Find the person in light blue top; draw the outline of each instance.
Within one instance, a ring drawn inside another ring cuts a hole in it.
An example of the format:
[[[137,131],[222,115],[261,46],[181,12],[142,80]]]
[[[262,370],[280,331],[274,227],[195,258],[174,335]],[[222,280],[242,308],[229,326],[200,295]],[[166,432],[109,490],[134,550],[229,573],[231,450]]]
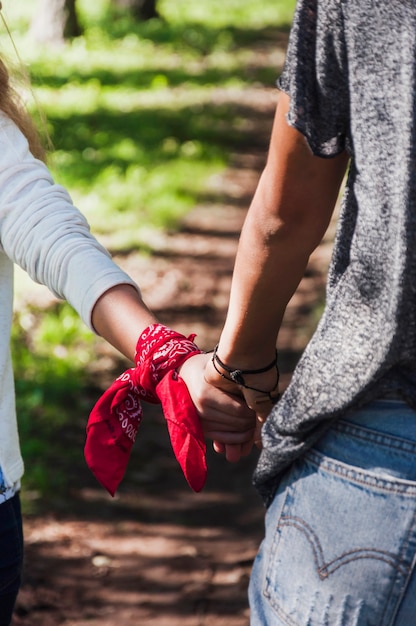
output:
[[[73,204],[68,192],[54,181],[43,159],[44,154],[35,129],[13,90],[6,65],[0,59],[0,469],[0,626],[9,626],[20,584],[23,560],[22,520],[19,493],[24,466],[20,448],[15,403],[13,372],[10,349],[10,335],[13,307],[13,271],[15,263],[28,272],[32,279],[47,286],[56,296],[66,300],[73,306],[90,329],[103,337],[133,363],[137,341],[141,333],[150,325],[157,323],[157,319],[144,303],[136,282],[115,264],[109,254],[91,233],[86,219]],[[178,370],[198,411],[206,435],[226,445],[232,444],[238,447],[251,439],[255,421],[255,414],[236,396],[231,397],[201,381],[208,355],[198,354],[188,359]]]

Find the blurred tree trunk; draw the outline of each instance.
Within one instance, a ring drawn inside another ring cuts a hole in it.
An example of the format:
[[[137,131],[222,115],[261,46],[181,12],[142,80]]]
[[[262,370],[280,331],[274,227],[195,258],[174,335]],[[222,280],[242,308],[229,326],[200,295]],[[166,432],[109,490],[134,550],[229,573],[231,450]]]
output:
[[[66,40],[82,35],[82,29],[79,23],[76,11],[76,0],[39,0],[39,5],[31,24],[30,31],[35,40],[41,43],[61,44]]]
[[[157,10],[157,0],[112,0],[114,6],[129,9],[134,17],[141,20],[147,20],[160,17],[160,15]]]

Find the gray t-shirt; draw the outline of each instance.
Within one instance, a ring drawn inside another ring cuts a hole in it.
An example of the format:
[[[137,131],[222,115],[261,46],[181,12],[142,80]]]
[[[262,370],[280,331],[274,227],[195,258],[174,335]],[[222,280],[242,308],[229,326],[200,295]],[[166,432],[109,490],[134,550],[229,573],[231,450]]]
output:
[[[253,480],[267,504],[271,501],[282,471],[317,440],[333,422],[348,410],[387,394],[397,394],[416,410],[416,26],[416,4],[407,0],[298,0],[284,70],[278,86],[291,97],[288,122],[304,134],[313,153],[324,158],[331,158],[346,148],[352,159],[341,209],[333,255],[328,276],[326,306],[323,316],[294,373],[291,383],[263,428],[263,448]]]

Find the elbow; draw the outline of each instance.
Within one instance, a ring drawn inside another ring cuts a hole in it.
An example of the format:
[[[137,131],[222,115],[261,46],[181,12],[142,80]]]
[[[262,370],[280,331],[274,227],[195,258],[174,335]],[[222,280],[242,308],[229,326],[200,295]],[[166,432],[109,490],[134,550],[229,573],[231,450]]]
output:
[[[314,215],[309,212],[303,211],[292,211],[285,215],[269,211],[247,223],[246,227],[253,230],[258,238],[266,248],[273,248],[281,246],[288,247],[292,246],[299,251],[302,250],[305,255],[310,255],[320,243],[325,234],[329,220],[325,221],[316,219]]]

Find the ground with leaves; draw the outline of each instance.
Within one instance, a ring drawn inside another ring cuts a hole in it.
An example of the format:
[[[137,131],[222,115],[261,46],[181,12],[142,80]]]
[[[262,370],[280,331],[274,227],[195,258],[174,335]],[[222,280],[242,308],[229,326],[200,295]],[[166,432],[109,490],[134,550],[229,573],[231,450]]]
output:
[[[251,565],[262,535],[264,509],[251,484],[251,476],[256,460],[256,453],[232,466],[211,451],[208,456],[209,474],[206,487],[200,495],[190,492],[172,456],[162,416],[157,407],[146,406],[145,418],[128,473],[116,498],[112,499],[96,484],[85,467],[70,477],[71,493],[69,498],[53,497],[41,515],[25,515],[26,564],[25,578],[18,602],[13,626],[116,626],[149,626],[248,626],[249,616],[246,593]],[[216,342],[225,314],[234,256],[243,219],[264,162],[276,98],[275,90],[258,89],[247,92],[245,103],[258,140],[257,146],[235,155],[226,173],[211,182],[212,194],[185,219],[178,234],[159,234],[151,243],[155,254],[146,258],[133,251],[116,260],[140,282],[146,300],[164,322],[186,332],[196,332],[201,346],[209,350]],[[279,341],[283,387],[289,382],[291,372],[316,321],[316,309],[322,301],[332,230],[314,255],[301,285],[289,306]],[[75,420],[71,441],[81,444],[83,437],[82,419]],[[114,352],[103,348],[103,354],[113,370],[122,366]],[[102,387],[107,382],[102,372]]]

